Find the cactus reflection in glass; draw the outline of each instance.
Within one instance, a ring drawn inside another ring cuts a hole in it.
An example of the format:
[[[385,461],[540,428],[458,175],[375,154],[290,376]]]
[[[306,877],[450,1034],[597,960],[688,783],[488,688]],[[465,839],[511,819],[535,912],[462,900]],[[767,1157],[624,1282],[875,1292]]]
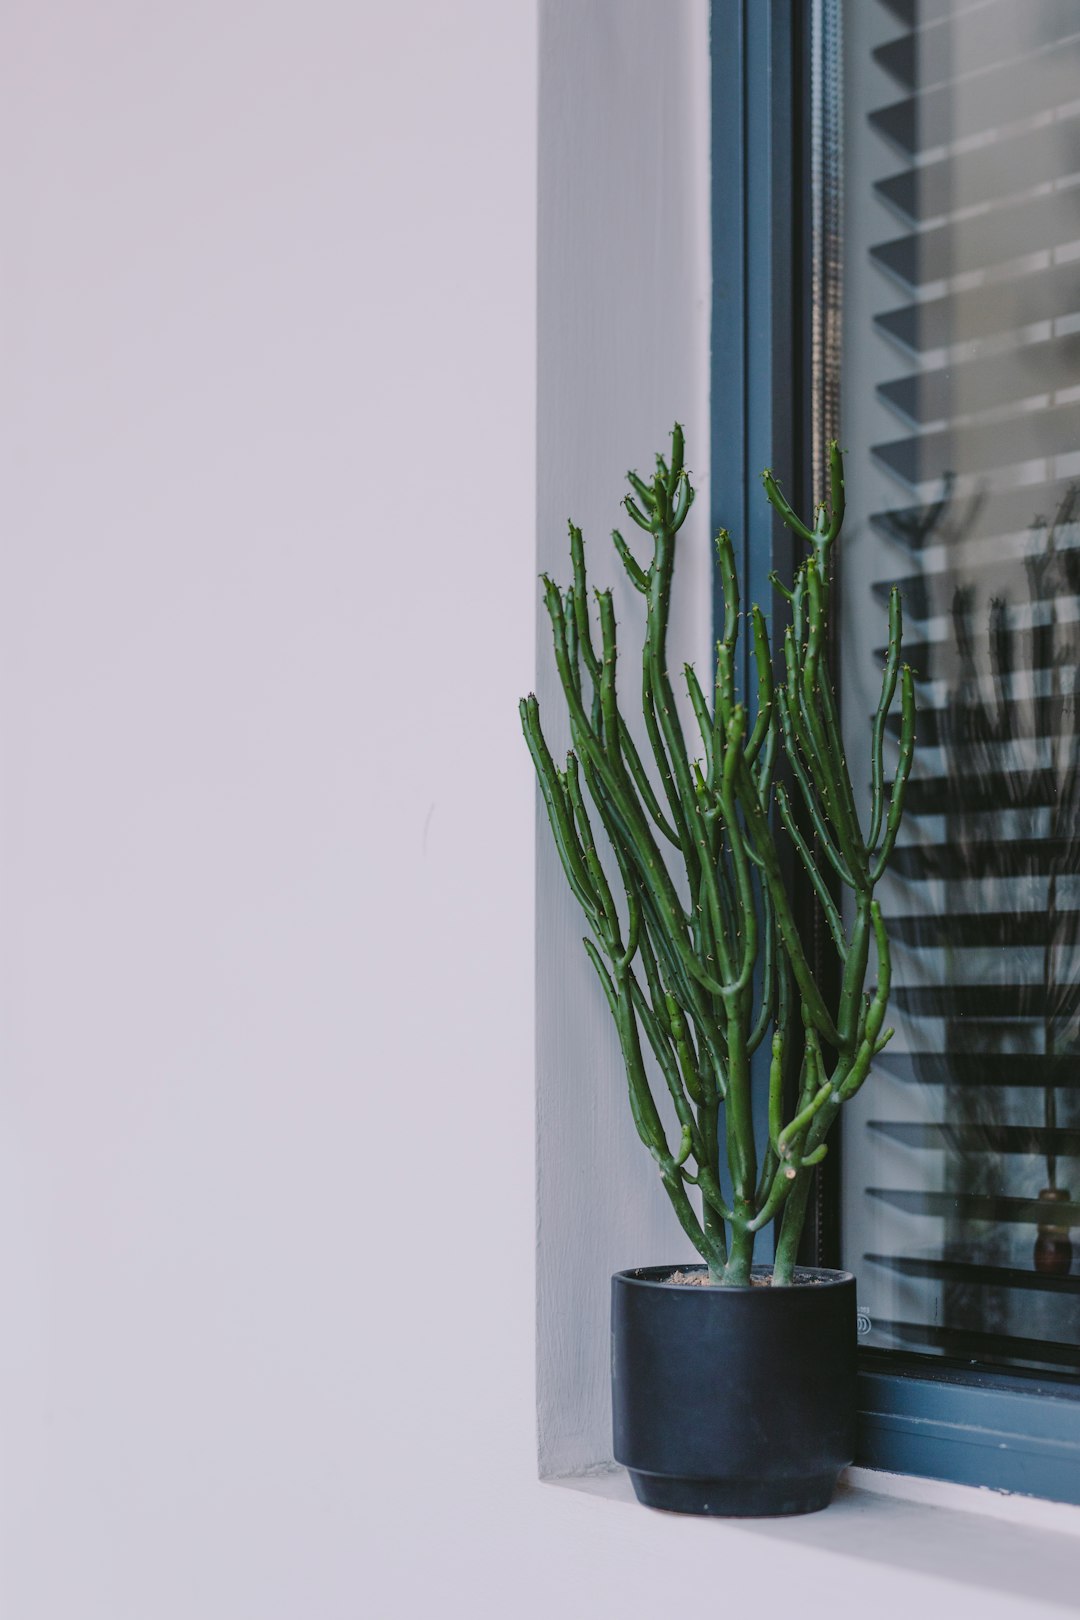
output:
[[[736,696],[736,663],[742,619],[733,543],[724,530],[717,539],[724,609],[711,706],[691,665],[683,671],[696,728],[689,748],[667,665],[667,634],[677,535],[694,499],[678,425],[668,461],[659,456],[651,481],[629,473],[628,515],[651,541],[652,557],[642,563],[618,530],[613,541],[630,581],[646,600],[640,695],[655,774],[645,767],[620,709],[613,593],[597,590],[598,623],[590,613],[582,532],[570,525],[572,582],[564,592],[546,575],[542,583],[573,746],[560,769],[546,744],[535,695],[521,702],[522,721],[562,866],[592,932],[584,942],[618,1031],[635,1126],[657,1165],[676,1215],[716,1285],[748,1285],[756,1233],[776,1221],[774,1284],[791,1283],[814,1169],[826,1154],[826,1135],[841,1105],[856,1093],[892,1032],[883,1027],[890,985],[889,943],[875,892],[895,844],[914,747],[915,701],[911,670],[900,666],[901,603],[893,589],[880,703],[870,731],[871,802],[868,827],[859,820],[826,664],[830,586],[829,554],[840,533],[844,504],[842,452],[830,446],[830,499],[807,525],[795,515],[770,471],[764,474],[765,494],[782,519],[809,548],[789,589],[773,578],[791,608],[777,671],[763,611],[754,604],[748,617],[757,689],[753,711]],[[839,962],[834,995],[825,995],[800,935],[778,840],[790,839],[809,878]],[[902,715],[899,760],[890,787],[885,783],[884,732],[898,684]],[[767,1139],[755,1140],[752,1075],[768,1090]],[[666,1129],[652,1085],[667,1089],[676,1126]],[[852,891],[847,920],[836,897],[838,882]],[[872,951],[877,985],[864,989]],[[779,760],[785,760],[790,789],[776,778]],[[607,840],[611,858],[601,861],[597,837]]]

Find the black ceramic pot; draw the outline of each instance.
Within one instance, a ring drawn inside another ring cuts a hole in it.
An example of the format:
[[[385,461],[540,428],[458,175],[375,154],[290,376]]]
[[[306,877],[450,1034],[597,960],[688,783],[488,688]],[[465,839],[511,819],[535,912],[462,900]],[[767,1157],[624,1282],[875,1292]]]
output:
[[[648,1506],[686,1513],[744,1516],[788,1515],[816,1511],[828,1506],[839,1473],[854,1457],[856,1404],[856,1291],[852,1274],[827,1270],[799,1270],[794,1286],[727,1288],[672,1284],[666,1280],[676,1268],[668,1266],[618,1272],[612,1279],[612,1368],[614,1455],[630,1472],[637,1498]],[[771,1268],[761,1266],[753,1274],[768,1277]]]

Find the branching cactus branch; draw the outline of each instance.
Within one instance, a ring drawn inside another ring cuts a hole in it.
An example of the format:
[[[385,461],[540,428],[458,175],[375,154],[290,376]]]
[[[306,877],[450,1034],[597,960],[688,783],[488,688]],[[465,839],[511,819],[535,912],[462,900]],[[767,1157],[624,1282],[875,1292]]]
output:
[[[584,943],[618,1033],[635,1127],[656,1163],[677,1218],[717,1285],[747,1285],[757,1232],[776,1222],[774,1284],[791,1283],[814,1170],[827,1153],[826,1135],[840,1108],[862,1085],[892,1031],[884,1029],[891,975],[888,937],[875,893],[896,842],[914,750],[915,706],[912,671],[901,664],[902,616],[898,591],[891,595],[883,688],[870,733],[871,806],[863,830],[827,673],[831,550],[839,540],[844,514],[843,462],[837,445],[830,446],[830,500],[807,523],[796,514],[770,471],[763,474],[767,499],[809,550],[790,584],[773,580],[792,608],[777,670],[764,612],[755,604],[748,614],[757,687],[753,715],[737,695],[738,643],[743,624],[733,542],[724,530],[716,537],[724,605],[711,706],[692,666],[683,671],[695,735],[689,748],[666,659],[676,541],[695,497],[676,424],[669,458],[659,456],[650,481],[630,472],[626,514],[652,544],[645,562],[617,529],[612,537],[621,565],[646,604],[639,695],[652,764],[643,761],[619,705],[617,631],[612,593],[601,589],[589,603],[583,535],[570,525],[572,583],[564,591],[544,577],[544,598],[572,742],[564,767],[558,767],[546,742],[535,695],[521,701],[521,717],[560,862],[591,931]],[[833,1004],[819,983],[798,926],[781,852],[784,840],[794,847],[823,915],[840,970]],[[898,684],[901,703],[900,750],[891,783],[886,788],[885,731]],[[767,1133],[755,1137],[754,1085],[767,1087]],[[793,1095],[785,1081],[789,1054],[801,1052]],[[845,915],[834,896],[833,878],[851,891]],[[789,768],[790,787],[773,781],[781,755]],[[666,1092],[674,1124],[669,1133],[658,1099]],[[770,1063],[754,1064],[754,1053],[768,1040]],[[872,952],[877,966],[874,989],[865,990]],[[597,848],[601,828],[608,859]]]

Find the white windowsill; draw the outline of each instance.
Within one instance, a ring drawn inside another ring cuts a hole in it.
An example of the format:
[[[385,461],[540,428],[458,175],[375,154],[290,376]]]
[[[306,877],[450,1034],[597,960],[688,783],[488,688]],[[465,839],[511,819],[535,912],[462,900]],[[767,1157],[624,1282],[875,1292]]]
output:
[[[826,1512],[794,1518],[753,1520],[699,1519],[705,1535],[734,1529],[789,1546],[797,1545],[849,1560],[858,1559],[1027,1601],[1034,1611],[1047,1606],[1077,1612],[1080,1559],[1080,1508],[984,1489],[852,1467],[844,1473],[833,1503]],[[632,1504],[636,1511],[664,1521],[678,1517],[639,1508],[626,1470],[615,1466],[576,1476],[566,1476],[546,1481],[614,1503]]]

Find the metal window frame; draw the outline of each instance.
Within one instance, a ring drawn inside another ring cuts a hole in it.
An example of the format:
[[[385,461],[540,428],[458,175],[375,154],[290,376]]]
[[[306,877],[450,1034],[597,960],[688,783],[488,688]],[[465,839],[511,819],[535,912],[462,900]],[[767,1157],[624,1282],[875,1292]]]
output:
[[[789,571],[793,561],[791,541],[759,494],[759,471],[773,464],[806,506],[813,498],[812,453],[836,427],[836,395],[814,385],[814,360],[829,343],[828,311],[820,306],[830,284],[817,261],[818,307],[814,310],[814,206],[825,220],[820,190],[830,165],[813,170],[815,127],[828,127],[811,89],[837,81],[836,64],[821,59],[822,17],[837,0],[711,0],[712,292],[710,510],[713,527],[728,526],[736,538],[748,596],[771,609],[775,625],[783,621],[768,580],[769,570]],[[858,1464],[1080,1504],[1080,1384],[1043,1375],[1011,1374],[907,1353],[863,1350],[859,1359],[860,1438]],[[828,1158],[808,1225],[808,1260],[835,1265],[839,1251],[839,1151]],[[749,667],[741,675],[750,691]]]

